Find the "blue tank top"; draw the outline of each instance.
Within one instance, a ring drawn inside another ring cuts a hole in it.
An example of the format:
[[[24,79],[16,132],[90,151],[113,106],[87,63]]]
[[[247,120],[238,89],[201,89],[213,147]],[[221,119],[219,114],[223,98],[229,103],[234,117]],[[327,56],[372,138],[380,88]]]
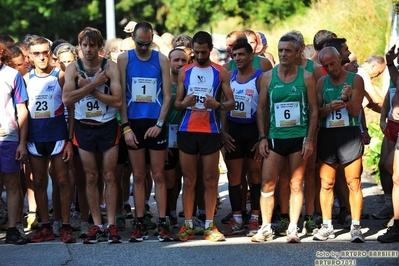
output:
[[[236,123],[246,124],[256,122],[256,112],[258,104],[259,99],[259,95],[257,87],[257,82],[258,78],[263,72],[258,69],[251,78],[247,82],[243,83],[238,82],[236,78],[238,71],[239,70],[235,69],[230,80],[230,85],[234,96],[235,102],[235,107],[233,111],[228,112],[228,119]]]
[[[29,82],[27,88],[29,99],[28,112],[29,110],[29,123],[27,141],[32,142],[49,142],[63,140],[68,138],[68,131],[64,113],[64,106],[62,100],[62,89],[58,81],[58,77],[60,70],[56,68],[47,76],[43,77],[36,76],[34,69],[29,72]]]
[[[128,119],[158,119],[160,113],[163,100],[162,96],[162,70],[159,61],[159,52],[152,50],[151,56],[147,61],[143,61],[137,57],[135,50],[128,50],[128,61],[126,69],[126,99]]]

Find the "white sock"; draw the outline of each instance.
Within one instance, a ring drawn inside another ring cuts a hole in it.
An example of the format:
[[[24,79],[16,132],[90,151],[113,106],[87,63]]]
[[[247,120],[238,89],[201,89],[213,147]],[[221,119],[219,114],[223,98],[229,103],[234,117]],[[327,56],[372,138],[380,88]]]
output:
[[[233,214],[233,217],[237,223],[241,224],[243,220],[242,218],[242,214]]]

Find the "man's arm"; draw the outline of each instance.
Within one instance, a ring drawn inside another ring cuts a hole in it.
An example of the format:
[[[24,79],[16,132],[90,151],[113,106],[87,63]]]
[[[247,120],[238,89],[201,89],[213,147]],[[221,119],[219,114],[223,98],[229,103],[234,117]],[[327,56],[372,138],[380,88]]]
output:
[[[359,115],[360,111],[362,108],[362,102],[364,95],[364,84],[363,80],[360,76],[356,74],[353,80],[353,85],[352,92],[350,100],[346,102],[346,108],[348,112],[352,117],[356,117]]]
[[[185,75],[185,72],[183,68],[179,70],[178,77],[178,81],[176,93],[176,98],[174,104],[175,109],[179,111],[185,110],[188,106],[194,106],[196,103],[196,99],[193,92],[192,94],[186,95],[185,96],[186,92],[183,79]]]
[[[230,74],[224,69],[223,68],[221,73],[222,83],[222,87],[223,97],[221,97],[221,101],[224,100],[222,103],[224,107],[223,110],[225,111],[229,111],[234,109],[235,103],[234,98],[230,85]],[[220,105],[219,103],[218,106],[214,109],[218,109]]]
[[[315,79],[313,75],[309,73],[304,74],[306,89],[307,87],[307,98],[309,109],[309,119],[308,132],[307,137],[305,142],[309,142],[303,145],[304,149],[302,154],[304,159],[308,158],[313,152],[316,131],[318,119],[318,113],[316,87],[316,83]]]
[[[259,145],[259,151],[262,157],[267,158],[269,153],[268,145],[268,141],[267,139],[269,131],[270,125],[270,117],[268,95],[268,87],[270,83],[271,77],[271,71],[262,74],[260,78],[259,95],[259,99],[257,109],[257,123],[259,134],[261,138]]]
[[[160,121],[164,122],[169,111],[171,104],[172,95],[171,90],[170,69],[170,63],[167,57],[162,54],[159,54],[160,58],[160,63],[162,71],[162,86],[163,102],[161,108],[160,114],[158,118],[158,121]]]
[[[380,123],[380,127],[382,131],[384,131],[387,125],[388,114],[390,109],[390,91],[389,88],[385,96],[383,104],[381,110]]]
[[[105,72],[100,69],[97,72],[92,82],[91,83],[85,73],[85,78],[78,76],[78,66],[76,62],[67,66],[65,73],[65,82],[63,90],[62,98],[63,102],[67,107],[74,104],[90,93],[94,90],[99,86],[103,84],[107,81],[107,77],[105,76]],[[80,88],[77,91],[75,88],[76,84],[75,84],[77,76],[78,78],[78,84]]]
[[[122,105],[122,90],[120,80],[120,75],[118,67],[113,61],[109,60],[108,60],[106,65],[105,68],[105,74],[108,79],[110,79],[110,86],[111,94],[106,94],[101,92],[97,90],[93,90],[91,93],[93,96],[103,103],[109,106],[113,107],[117,109],[120,109]]]
[[[392,46],[390,50],[386,53],[385,58],[386,58],[386,62],[391,80],[394,84],[395,85],[397,84],[397,80],[399,76],[399,73],[395,66],[394,61],[397,57],[399,54],[399,52],[395,53],[396,44],[393,46]]]
[[[27,150],[26,146],[28,130],[28,112],[25,101],[22,103],[16,104],[17,117],[18,121],[19,131],[19,144],[15,155],[15,159],[21,162],[25,160],[27,156]]]

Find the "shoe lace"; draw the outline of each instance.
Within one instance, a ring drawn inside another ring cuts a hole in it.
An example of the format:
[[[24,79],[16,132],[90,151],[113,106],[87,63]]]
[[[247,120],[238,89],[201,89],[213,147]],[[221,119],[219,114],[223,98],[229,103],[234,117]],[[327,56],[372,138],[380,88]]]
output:
[[[117,231],[118,231],[116,227],[114,226],[109,226],[108,229],[108,233],[109,231],[110,235],[117,235]]]

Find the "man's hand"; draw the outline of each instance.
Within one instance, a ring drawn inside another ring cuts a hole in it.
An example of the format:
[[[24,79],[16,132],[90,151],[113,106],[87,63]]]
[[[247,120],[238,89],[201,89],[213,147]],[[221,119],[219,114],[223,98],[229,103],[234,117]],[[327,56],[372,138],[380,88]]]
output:
[[[395,58],[397,58],[399,54],[399,52],[395,53],[395,51],[396,45],[393,45],[388,51],[385,56],[387,64],[392,64]]]

